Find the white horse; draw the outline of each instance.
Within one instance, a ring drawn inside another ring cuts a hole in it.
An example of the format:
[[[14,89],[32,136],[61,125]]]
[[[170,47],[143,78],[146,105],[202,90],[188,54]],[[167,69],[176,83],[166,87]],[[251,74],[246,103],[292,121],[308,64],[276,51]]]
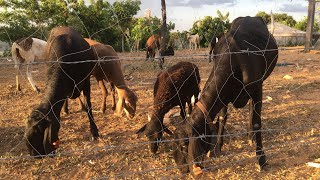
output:
[[[27,63],[27,69],[26,74],[29,81],[34,91],[38,92],[39,93],[40,92],[34,82],[31,74],[32,70],[32,63],[36,61],[40,61],[44,60],[45,48],[47,42],[36,38],[32,38],[28,37],[26,38],[22,38],[16,41],[12,44],[11,53],[12,51],[12,59],[13,59],[15,63],[15,67],[17,71],[16,78],[16,87],[17,91],[21,90],[19,82],[19,74],[20,68],[22,63]]]
[[[193,48],[193,44],[195,48],[194,49],[197,49],[197,47],[200,48],[200,42],[202,39],[202,37],[197,34],[193,35],[187,34],[187,39],[189,42],[189,48],[192,49],[193,49]]]

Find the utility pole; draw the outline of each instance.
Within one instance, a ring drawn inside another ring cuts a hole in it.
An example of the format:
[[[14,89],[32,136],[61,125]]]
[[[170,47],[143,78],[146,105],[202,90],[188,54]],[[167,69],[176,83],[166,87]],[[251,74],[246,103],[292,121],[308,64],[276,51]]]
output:
[[[305,52],[309,52],[312,46],[313,29],[314,23],[315,7],[315,0],[308,0],[309,3],[308,8],[308,12],[306,34],[305,48]]]
[[[159,58],[160,65],[159,63],[161,70],[163,67],[164,60],[163,56],[165,55],[166,45],[166,40],[165,42],[167,28],[166,17],[166,5],[165,0],[161,0],[162,12],[162,22],[160,34],[161,37],[160,42],[160,60]]]

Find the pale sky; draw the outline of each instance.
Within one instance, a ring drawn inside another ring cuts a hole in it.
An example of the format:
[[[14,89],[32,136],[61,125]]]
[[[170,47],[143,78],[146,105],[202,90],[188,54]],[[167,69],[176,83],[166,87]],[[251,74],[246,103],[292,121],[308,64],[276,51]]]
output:
[[[264,11],[268,13],[272,10],[273,13],[286,13],[292,16],[297,21],[301,20],[305,16],[307,16],[307,12],[308,2],[307,0],[166,0],[167,16],[167,22],[172,21],[176,26],[175,31],[189,30],[192,26],[193,22],[203,18],[204,16],[208,16],[217,17],[216,10],[220,10],[223,14],[230,13],[229,18],[231,21],[237,17],[242,16],[255,16],[258,11]],[[143,16],[145,9],[149,8],[152,12],[152,16],[156,16],[161,18],[161,0],[141,0],[142,3],[140,7],[141,9],[138,13],[137,17]]]

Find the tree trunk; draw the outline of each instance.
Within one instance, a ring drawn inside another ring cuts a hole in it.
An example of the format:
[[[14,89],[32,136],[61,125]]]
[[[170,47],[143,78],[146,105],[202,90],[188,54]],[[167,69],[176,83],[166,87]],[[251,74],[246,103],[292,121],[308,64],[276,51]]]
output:
[[[123,33],[122,36],[122,52],[124,52],[124,38],[125,38]]]
[[[308,8],[308,17],[307,22],[306,35],[305,48],[305,52],[311,51],[310,50],[312,46],[313,29],[314,23],[315,7],[315,0],[308,0],[309,3]]]
[[[160,46],[160,57],[161,55],[160,62],[160,68],[162,69],[163,64],[164,62],[164,58],[161,57],[165,55],[166,44],[165,40],[167,28],[166,23],[167,25],[166,20],[166,5],[165,0],[161,0],[162,12],[162,23],[160,35],[161,35]]]

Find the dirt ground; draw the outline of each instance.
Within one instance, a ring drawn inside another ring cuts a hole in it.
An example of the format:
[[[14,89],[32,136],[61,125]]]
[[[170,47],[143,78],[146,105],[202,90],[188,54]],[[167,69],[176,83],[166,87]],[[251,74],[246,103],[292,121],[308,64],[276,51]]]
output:
[[[138,138],[135,132],[147,122],[147,114],[153,101],[153,85],[156,76],[160,71],[156,63],[143,61],[144,52],[119,54],[126,60],[122,61],[124,74],[131,74],[132,78],[126,82],[136,93],[139,99],[136,116],[130,120],[113,115],[111,108],[111,97],[108,96],[107,112],[103,114],[98,112],[102,96],[96,81],[92,77],[92,101],[95,121],[99,129],[101,137],[99,141],[90,141],[89,125],[86,113],[77,111],[77,102],[73,100],[69,101],[70,114],[62,115],[61,128],[59,134],[61,145],[57,152],[58,156],[52,158],[36,159],[29,157],[25,144],[24,133],[25,121],[33,108],[38,105],[44,94],[40,93],[39,95],[32,91],[25,75],[25,66],[21,72],[21,78],[22,92],[15,92],[15,68],[5,60],[0,60],[0,179],[145,179],[194,179],[190,174],[181,174],[176,167],[172,157],[171,144],[167,142],[160,145],[160,151],[157,155],[153,155],[149,152],[146,138]],[[255,155],[255,147],[248,144],[246,136],[248,117],[248,108],[236,109],[230,106],[226,133],[231,135],[226,137],[222,156],[214,159],[207,159],[206,172],[196,179],[320,179],[320,169],[308,166],[308,162],[320,161],[320,54],[316,52],[304,53],[297,49],[280,50],[278,63],[283,66],[277,66],[271,75],[264,83],[262,119],[263,129],[263,142],[269,166],[267,171],[259,172]],[[202,49],[197,51],[184,50],[176,51],[176,57],[166,59],[165,65],[169,66],[180,61],[191,61],[199,67],[203,86],[210,73],[212,66],[204,57],[195,55],[208,53],[208,49]],[[37,85],[44,93],[45,85],[45,65],[34,66],[33,74]],[[170,140],[173,138],[165,134],[164,140]],[[288,79],[282,78],[287,75],[292,77]],[[173,130],[175,126],[168,126]]]

